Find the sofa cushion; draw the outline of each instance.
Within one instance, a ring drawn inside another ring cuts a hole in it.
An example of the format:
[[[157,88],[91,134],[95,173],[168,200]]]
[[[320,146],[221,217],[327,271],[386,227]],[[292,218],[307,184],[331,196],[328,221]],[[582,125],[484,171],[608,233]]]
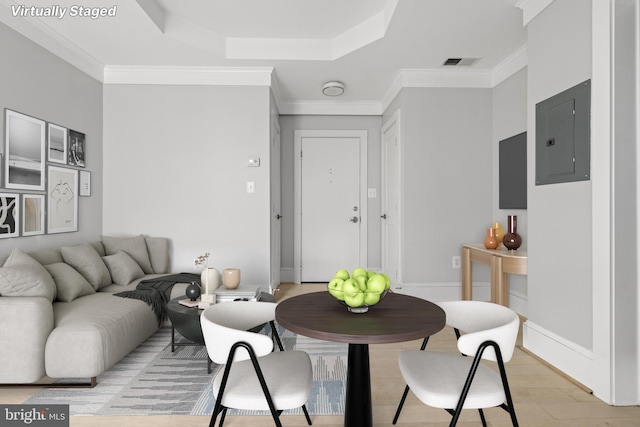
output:
[[[54,279],[57,290],[57,300],[66,302],[70,302],[79,297],[90,294],[95,292],[95,290],[85,277],[72,267],[70,265],[63,262],[51,264],[45,266],[46,269]]]
[[[139,278],[143,277],[145,274],[136,261],[124,251],[119,251],[114,254],[102,257],[103,260],[110,272],[113,283],[124,286]]]
[[[51,301],[55,299],[57,291],[55,283],[52,277],[40,263],[30,256],[19,249],[15,248],[0,269],[0,295],[5,296],[33,296],[44,297]]]
[[[60,248],[65,263],[70,265],[83,275],[95,290],[112,283],[112,280],[109,271],[95,248],[90,243],[85,243],[73,246],[64,246]]]
[[[105,248],[106,255],[112,255],[119,251],[124,251],[134,259],[142,269],[144,273],[148,274],[153,273],[153,271],[145,239],[142,235],[132,237],[118,237],[102,236],[102,241]]]

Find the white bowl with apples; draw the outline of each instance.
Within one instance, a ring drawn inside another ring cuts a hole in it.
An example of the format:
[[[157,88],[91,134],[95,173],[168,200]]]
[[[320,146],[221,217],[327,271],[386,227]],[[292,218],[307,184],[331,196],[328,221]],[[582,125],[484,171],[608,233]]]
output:
[[[390,277],[384,273],[379,273],[359,267],[353,270],[350,275],[346,269],[338,270],[332,280],[328,283],[327,290],[339,303],[347,307],[350,312],[357,313],[366,313],[370,307],[375,305],[382,301],[389,291],[390,285]]]

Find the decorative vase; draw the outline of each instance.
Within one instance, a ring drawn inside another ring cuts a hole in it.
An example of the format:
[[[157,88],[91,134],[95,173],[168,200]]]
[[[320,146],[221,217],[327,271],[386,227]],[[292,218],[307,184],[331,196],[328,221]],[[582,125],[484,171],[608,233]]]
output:
[[[222,278],[223,286],[228,289],[234,289],[238,287],[240,283],[240,279],[241,275],[240,273],[240,269],[236,268],[230,268],[223,270],[223,276]]]
[[[495,237],[498,239],[499,245],[502,244],[503,238],[505,234],[505,232],[500,222],[495,222],[493,223],[493,227],[495,230]]]
[[[201,294],[201,289],[197,284],[196,282],[192,282],[186,287],[185,292],[185,294],[191,301],[195,301]]]
[[[220,276],[218,270],[214,268],[205,268],[201,274],[202,296],[201,301],[208,303],[215,303],[215,290],[219,287],[220,283]]]
[[[495,234],[495,229],[491,227],[486,229],[488,230],[487,231],[486,236],[483,243],[484,243],[485,248],[490,249],[494,249],[498,248],[499,244],[499,242]]]
[[[522,242],[522,238],[517,232],[517,215],[508,215],[508,232],[504,235],[503,239],[503,243],[506,248],[510,250],[517,250],[521,246]]]

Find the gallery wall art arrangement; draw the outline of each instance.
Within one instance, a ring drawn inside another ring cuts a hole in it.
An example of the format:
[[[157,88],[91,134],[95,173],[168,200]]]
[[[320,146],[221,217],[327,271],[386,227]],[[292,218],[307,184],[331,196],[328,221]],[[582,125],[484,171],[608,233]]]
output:
[[[85,168],[86,142],[86,134],[9,109],[5,109],[5,129],[4,150],[0,155],[0,164],[2,168],[0,172],[0,238],[7,238],[78,231],[78,214],[79,196],[91,196],[90,181],[90,171],[78,169]]]

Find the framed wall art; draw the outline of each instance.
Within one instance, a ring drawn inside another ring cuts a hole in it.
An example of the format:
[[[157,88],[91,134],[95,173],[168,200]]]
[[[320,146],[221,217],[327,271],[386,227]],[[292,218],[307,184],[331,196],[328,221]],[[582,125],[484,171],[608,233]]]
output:
[[[47,199],[48,213],[47,217],[48,221],[48,234],[54,233],[73,232],[78,230],[78,170],[54,166],[49,166],[48,171],[48,180]]]
[[[75,131],[69,129],[68,144],[68,164],[74,166],[85,167],[85,134]]]
[[[5,120],[6,135],[5,160],[5,188],[32,190],[44,190],[45,186],[45,122],[35,118],[10,110],[6,109]]]
[[[20,211],[19,198],[19,194],[9,193],[0,193],[0,238],[19,237],[19,215]]]
[[[41,194],[23,194],[22,199],[22,215],[21,219],[22,229],[22,236],[28,236],[44,234],[45,230],[45,196]]]
[[[67,150],[68,146],[67,141],[68,130],[65,128],[48,122],[48,161],[56,163],[65,164],[67,163]]]

